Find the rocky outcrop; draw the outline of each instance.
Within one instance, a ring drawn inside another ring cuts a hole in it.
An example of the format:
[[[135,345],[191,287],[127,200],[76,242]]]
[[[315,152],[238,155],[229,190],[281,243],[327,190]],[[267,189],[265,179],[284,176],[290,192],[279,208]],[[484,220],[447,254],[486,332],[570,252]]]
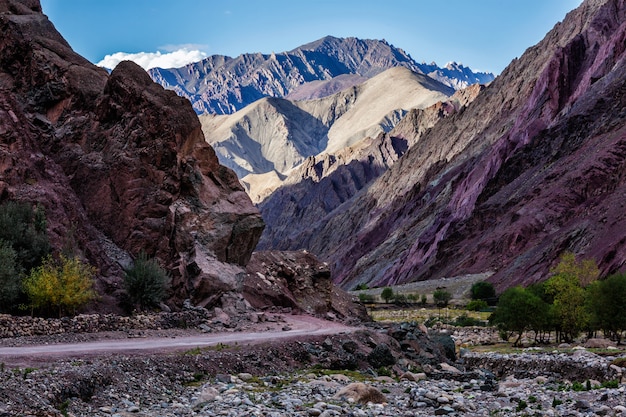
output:
[[[234,58],[216,55],[209,57],[202,61],[179,68],[169,69],[154,68],[148,72],[156,82],[190,100],[197,113],[231,114],[264,97],[284,97],[292,93],[297,97],[308,99],[333,94],[350,85],[356,85],[354,76],[370,78],[390,68],[400,66],[430,77],[454,89],[464,88],[471,84],[490,82],[494,78],[493,74],[476,72],[455,63],[440,68],[435,64],[419,64],[402,50],[383,41],[352,38],[337,38],[328,36],[319,40],[279,54],[245,54]],[[324,82],[323,86],[319,85],[320,81]],[[313,86],[306,85],[313,82]]]
[[[240,288],[239,279],[263,228],[263,222],[232,171],[220,165],[213,150],[204,140],[200,124],[188,101],[154,83],[140,67],[130,62],[121,63],[110,75],[75,54],[42,13],[38,1],[2,0],[0,4],[0,126],[0,198],[39,203],[45,207],[53,247],[60,248],[69,235],[76,240],[79,255],[99,268],[98,290],[102,295],[102,309],[113,308],[122,272],[132,256],[143,250],[150,256],[156,256],[173,276],[173,304],[191,297],[195,303],[206,305],[219,303],[220,294]]]
[[[500,289],[520,283],[526,284],[544,279],[563,251],[569,250],[582,257],[590,257],[597,260],[603,275],[620,270],[626,260],[626,220],[621,209],[626,184],[623,179],[625,126],[624,103],[626,8],[622,0],[585,1],[554,28],[542,41],[516,60],[463,111],[443,120],[421,137],[415,145],[372,185],[362,191],[355,201],[309,233],[313,238],[308,248],[330,263],[337,283],[351,289],[357,281],[382,285],[447,276],[494,271],[490,279]]]
[[[243,293],[244,297],[253,307],[258,309],[287,308],[294,312],[305,313],[322,317],[328,319],[336,319],[352,322],[370,321],[365,308],[360,304],[355,304],[350,295],[333,285],[328,265],[319,261],[311,254],[304,251],[283,252],[261,251],[253,254],[250,262],[247,267],[247,275],[244,281]]]

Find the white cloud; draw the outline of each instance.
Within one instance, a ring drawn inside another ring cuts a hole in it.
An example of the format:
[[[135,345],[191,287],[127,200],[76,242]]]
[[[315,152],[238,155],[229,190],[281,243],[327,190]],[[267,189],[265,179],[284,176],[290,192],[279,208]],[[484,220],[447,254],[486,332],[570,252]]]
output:
[[[200,61],[208,56],[205,52],[195,48],[191,48],[188,46],[200,46],[198,45],[186,45],[174,50],[172,44],[164,47],[170,52],[147,52],[131,53],[119,52],[105,56],[97,65],[105,68],[112,69],[120,62],[125,60],[129,60],[133,61],[146,70],[154,67],[167,68],[174,68],[181,67],[187,64]]]

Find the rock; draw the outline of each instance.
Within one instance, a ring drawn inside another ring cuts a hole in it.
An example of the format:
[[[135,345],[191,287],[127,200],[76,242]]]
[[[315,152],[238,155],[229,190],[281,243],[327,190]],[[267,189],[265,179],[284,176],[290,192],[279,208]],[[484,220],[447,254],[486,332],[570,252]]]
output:
[[[229,315],[224,312],[221,308],[217,307],[214,310],[214,317],[215,315],[213,322],[222,324],[225,326],[230,326],[231,322],[231,319]]]
[[[218,390],[212,386],[207,384],[208,385],[203,386],[200,392],[197,396],[197,399],[195,403],[197,405],[209,402],[215,401],[219,394]]]
[[[375,368],[390,366],[396,363],[396,360],[387,344],[381,343],[374,348],[367,356],[367,361]]]
[[[217,374],[215,377],[215,378],[217,382],[228,383],[232,383],[232,376],[227,374]]]
[[[386,397],[378,389],[360,382],[356,382],[348,385],[338,391],[333,397],[335,399],[351,399],[358,403],[364,404],[369,402],[376,403],[386,403],[387,401]]]
[[[427,379],[426,374],[424,373],[414,373],[409,371],[405,371],[400,377],[401,380],[404,379],[409,381],[416,382]]]
[[[444,362],[445,363],[440,363],[439,365],[442,371],[454,373],[458,374],[462,372],[457,368]]]
[[[599,338],[591,338],[586,341],[584,345],[585,348],[600,348],[605,349],[611,347],[616,347],[616,342],[611,341],[611,340]]]
[[[249,373],[241,373],[237,374],[237,376],[238,378],[245,382],[248,382],[252,380],[253,379],[253,375]]]
[[[586,400],[585,400],[580,399],[575,401],[574,407],[578,410],[587,410],[591,408],[591,407],[590,403]]]
[[[247,272],[243,287],[243,295],[252,307],[259,309],[269,306],[278,306],[293,309],[297,312],[304,312],[322,317],[331,314],[338,319],[345,319],[369,321],[366,309],[360,304],[353,301],[350,295],[332,285],[330,270],[328,265],[318,260],[313,254],[303,251],[280,252],[274,251],[258,251],[253,254],[247,266]],[[272,279],[269,286],[268,278]]]

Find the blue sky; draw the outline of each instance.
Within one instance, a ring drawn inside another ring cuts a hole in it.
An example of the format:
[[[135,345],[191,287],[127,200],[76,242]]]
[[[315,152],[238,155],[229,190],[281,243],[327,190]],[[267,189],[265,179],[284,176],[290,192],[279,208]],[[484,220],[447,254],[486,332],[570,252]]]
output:
[[[221,1],[203,0],[41,0],[44,12],[76,51],[94,63],[101,62],[105,56],[119,53],[117,60],[127,57],[129,53],[145,67],[152,65],[166,66],[217,54],[232,56],[250,52],[270,53],[287,51],[327,35],[373,39],[384,39],[407,52],[417,61],[435,62],[441,66],[450,61],[457,61],[476,70],[500,73],[511,60],[542,39],[547,32],[571,10],[580,4],[582,0],[449,0],[445,1],[425,0],[308,0]]]

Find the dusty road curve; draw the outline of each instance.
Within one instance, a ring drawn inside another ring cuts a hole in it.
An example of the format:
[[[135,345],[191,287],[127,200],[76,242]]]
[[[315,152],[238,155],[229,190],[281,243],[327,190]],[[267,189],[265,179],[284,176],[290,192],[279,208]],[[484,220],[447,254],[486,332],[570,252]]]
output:
[[[284,319],[291,330],[274,330],[243,332],[211,333],[179,337],[144,338],[101,340],[88,342],[65,344],[30,345],[15,347],[0,347],[0,361],[9,364],[24,364],[35,363],[52,359],[58,359],[91,356],[104,356],[114,354],[133,354],[163,352],[181,350],[225,344],[232,344],[245,345],[289,339],[304,336],[328,335],[353,332],[360,328],[346,326],[339,323],[327,321],[304,315],[298,316],[285,316]]]

